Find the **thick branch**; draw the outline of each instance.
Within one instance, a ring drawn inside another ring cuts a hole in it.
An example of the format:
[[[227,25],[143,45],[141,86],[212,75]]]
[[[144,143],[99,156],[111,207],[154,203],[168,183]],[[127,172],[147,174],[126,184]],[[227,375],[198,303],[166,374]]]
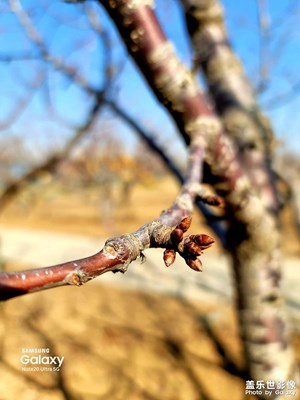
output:
[[[261,114],[256,103],[254,94],[240,64],[230,46],[223,19],[222,7],[217,0],[183,0],[186,7],[187,21],[197,54],[209,85],[210,92],[223,119],[226,131],[233,139],[237,145],[243,165],[253,185],[253,190],[247,190],[249,195],[248,200],[238,209],[233,209],[231,225],[229,232],[230,246],[233,256],[236,279],[239,315],[248,368],[252,379],[299,379],[294,359],[292,347],[289,341],[289,327],[284,302],[280,288],[281,273],[279,235],[276,217],[270,210],[276,211],[278,206],[271,167],[272,143],[272,132],[269,123]],[[231,203],[237,193],[233,192],[225,198]],[[252,195],[259,192],[260,200]],[[282,399],[273,393],[271,398]]]
[[[154,13],[151,0],[143,0],[135,2],[124,0],[111,2],[105,0],[100,1],[107,10],[116,24],[129,51],[160,101],[164,104],[174,119],[182,135],[188,144],[194,136],[202,137],[206,152],[205,158],[216,176],[221,176],[227,190],[234,190],[240,178],[243,174],[234,146],[221,131],[221,125],[212,108],[205,97],[200,91],[196,82],[186,67],[179,61],[171,43],[168,42]],[[217,158],[219,163],[214,163]]]
[[[240,62],[231,47],[225,26],[222,6],[218,0],[182,0],[186,14],[187,27],[191,36],[195,53],[196,67],[201,66],[207,80],[210,93],[215,102],[217,110],[221,114],[226,132],[233,140],[237,147],[245,170],[254,187],[262,197],[267,207],[273,210],[277,210],[278,205],[274,183],[274,177],[271,166],[272,147],[274,142],[272,128],[267,118],[261,114],[253,90]]]
[[[131,54],[157,96],[170,112],[187,142],[196,136],[203,140],[206,151],[206,160],[213,174],[219,177],[221,185],[217,188],[225,197],[232,220],[232,229],[230,233],[231,247],[234,251],[234,263],[237,279],[240,284],[239,293],[243,293],[241,297],[240,314],[249,364],[253,379],[262,380],[276,379],[278,380],[297,379],[293,351],[290,343],[288,326],[282,294],[279,287],[280,277],[280,259],[278,254],[279,238],[275,220],[252,188],[249,180],[243,172],[236,149],[230,140],[221,132],[219,120],[215,116],[212,109],[199,91],[197,86],[191,75],[178,60],[173,49],[166,39],[152,9],[152,2],[148,0],[131,1],[127,0],[101,1],[116,24]],[[274,358],[274,347],[277,351]]]

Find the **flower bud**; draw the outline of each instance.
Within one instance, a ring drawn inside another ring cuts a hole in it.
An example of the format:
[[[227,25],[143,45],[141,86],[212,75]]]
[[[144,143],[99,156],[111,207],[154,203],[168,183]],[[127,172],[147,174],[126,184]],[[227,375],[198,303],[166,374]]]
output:
[[[198,256],[202,253],[201,248],[200,246],[195,243],[196,242],[190,241],[192,242],[187,243],[185,247],[186,247],[186,251],[191,254],[194,255]]]
[[[174,262],[176,258],[176,252],[174,250],[170,249],[166,249],[164,252],[163,257],[164,262],[167,267],[170,267]]]
[[[171,234],[171,239],[172,243],[176,244],[180,243],[180,242],[182,239],[183,235],[183,231],[181,229],[177,228],[173,230]]]
[[[186,232],[189,228],[191,224],[192,220],[192,217],[188,216],[190,217],[187,217],[183,218],[181,222],[177,227],[178,228],[182,230],[184,232]]]
[[[198,272],[200,271],[201,272],[203,271],[202,264],[201,260],[198,258],[194,259],[188,259],[186,260],[186,264],[192,269]]]
[[[201,235],[192,235],[189,237],[203,249],[205,249],[211,246],[215,241],[213,238],[208,235],[204,234],[199,234]]]

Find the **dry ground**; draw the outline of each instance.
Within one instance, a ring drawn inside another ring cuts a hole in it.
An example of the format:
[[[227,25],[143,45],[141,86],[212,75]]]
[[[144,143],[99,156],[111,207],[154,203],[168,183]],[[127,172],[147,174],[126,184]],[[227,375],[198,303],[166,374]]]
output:
[[[221,306],[206,305],[186,303],[173,298],[146,294],[91,284],[80,289],[74,288],[63,288],[12,300],[1,307],[2,322],[1,326],[0,399],[5,400],[14,400],[21,396],[22,400],[45,399],[82,399],[86,400],[103,399],[162,399],[169,400],[216,399],[224,400],[224,394],[228,393],[227,399],[238,400],[243,398],[244,383],[239,377],[242,362],[234,317],[232,311]],[[23,372],[20,360],[23,348],[50,348],[51,354],[66,357],[60,372]],[[212,322],[206,325],[203,321],[210,321],[212,315],[220,313],[222,317],[217,325]],[[222,351],[224,345],[225,358],[221,355]]]
[[[155,294],[148,294],[91,283],[81,288],[60,288],[15,299],[1,304],[0,341],[1,348],[0,369],[0,400],[28,399],[79,400],[125,400],[157,399],[162,400],[244,400],[243,358],[238,337],[238,330],[234,310],[222,304],[197,304],[181,299]],[[105,237],[130,231],[155,217],[172,202],[179,188],[170,180],[163,180],[146,187],[136,187],[131,195],[131,200],[124,204],[118,204],[118,191],[113,200],[115,204],[111,218],[103,218],[97,191],[92,189],[84,191],[69,191],[60,196],[61,189],[45,185],[26,193],[2,215],[1,222],[7,225],[82,233]],[[22,350],[28,348],[49,348],[52,356],[65,357],[60,372],[22,371],[20,360]],[[285,251],[296,253],[298,243],[289,223],[286,228]],[[201,223],[200,217],[195,217],[193,224],[193,232],[209,232]],[[299,358],[300,340],[295,338]],[[285,218],[291,220],[287,212]]]

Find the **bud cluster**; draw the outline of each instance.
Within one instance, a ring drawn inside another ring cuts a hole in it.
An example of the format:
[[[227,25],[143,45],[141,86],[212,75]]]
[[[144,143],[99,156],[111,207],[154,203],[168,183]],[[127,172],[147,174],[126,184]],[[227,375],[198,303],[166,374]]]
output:
[[[205,234],[193,235],[189,235],[183,238],[183,234],[188,230],[190,226],[192,221],[192,217],[187,217],[182,220],[180,224],[175,227],[170,236],[170,241],[164,253],[164,262],[167,267],[171,266],[174,262],[176,258],[176,251],[184,258],[187,265],[192,269],[196,271],[202,271],[202,263],[200,259],[200,255],[216,241],[213,238]]]

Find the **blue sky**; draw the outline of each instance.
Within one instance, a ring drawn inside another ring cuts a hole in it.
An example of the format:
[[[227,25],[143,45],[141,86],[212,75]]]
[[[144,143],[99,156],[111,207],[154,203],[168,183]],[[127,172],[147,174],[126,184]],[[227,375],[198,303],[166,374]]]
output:
[[[39,75],[43,73],[47,78],[28,103],[26,108],[12,125],[3,130],[1,135],[12,134],[25,137],[32,149],[36,146],[51,150],[62,144],[72,131],[70,127],[80,123],[86,114],[91,103],[87,95],[66,78],[44,63],[35,60],[0,62],[1,85],[0,104],[0,125],[16,104],[16,100],[26,94],[26,85],[38,79]],[[273,98],[290,90],[300,77],[299,69],[300,39],[299,29],[300,9],[294,0],[268,0],[268,11],[272,29],[266,58],[269,62],[270,78],[267,89],[259,98],[264,111],[271,119],[278,138],[285,143],[284,148],[296,152],[300,151],[299,131],[300,127],[300,96],[294,96],[293,100],[280,107],[268,108],[267,106]],[[43,40],[54,55],[63,59],[65,63],[76,67],[88,82],[96,86],[103,84],[103,61],[106,54],[96,34],[90,30],[82,5],[72,5],[54,0],[21,0],[24,9],[28,11]],[[147,85],[126,53],[124,46],[120,45],[118,34],[104,11],[94,3],[88,3],[98,13],[101,23],[108,31],[112,45],[112,54],[113,62],[122,65],[122,71],[115,83],[113,93],[118,102],[143,125],[154,132],[162,144],[172,143],[173,155],[180,157],[184,153],[173,122],[148,89]],[[257,2],[253,0],[224,0],[227,26],[233,47],[244,64],[247,73],[253,83],[257,84],[259,80],[259,60],[260,38],[258,33]],[[11,55],[30,54],[31,58],[38,55],[38,50],[27,38],[15,16],[8,10],[6,1],[0,4],[0,57]],[[157,5],[157,12],[167,36],[174,42],[180,57],[188,66],[191,62],[191,48],[187,38],[180,7],[175,0],[158,0]],[[111,118],[110,126],[121,137],[128,148],[133,148],[136,142],[135,135],[123,124]],[[101,122],[103,117],[99,116],[99,129],[103,126]],[[51,105],[53,112],[48,112]]]

